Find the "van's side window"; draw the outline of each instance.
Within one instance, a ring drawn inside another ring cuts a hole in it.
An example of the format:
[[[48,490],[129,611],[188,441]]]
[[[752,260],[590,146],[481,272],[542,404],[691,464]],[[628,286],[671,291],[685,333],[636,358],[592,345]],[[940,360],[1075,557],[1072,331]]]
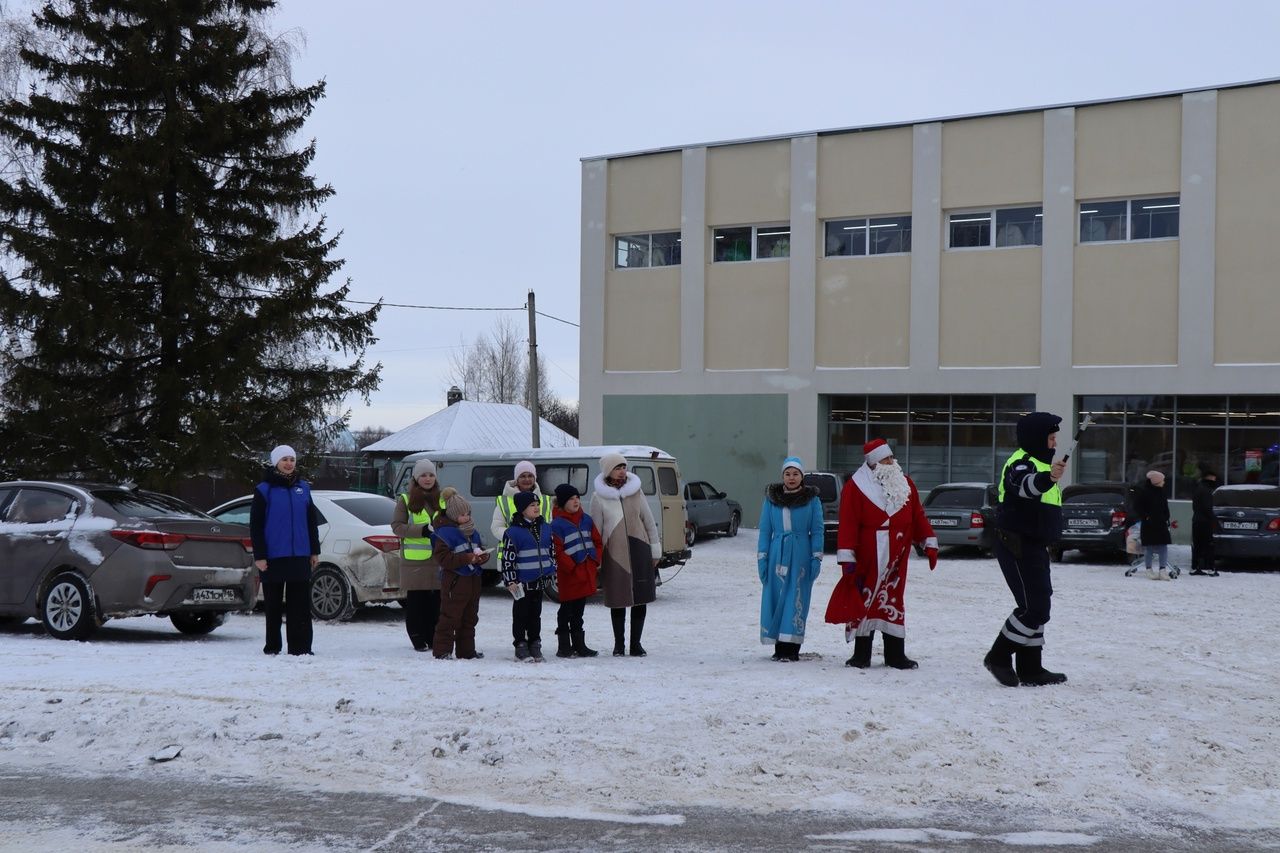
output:
[[[647,495],[653,495],[657,492],[653,468],[648,466],[637,466],[631,469],[641,480],[643,493]]]
[[[670,467],[658,467],[658,474],[659,486],[662,494],[673,496],[678,495],[678,483],[676,474],[674,469]]]
[[[575,464],[561,464],[557,465],[538,466],[540,491],[545,495],[553,495],[557,486],[567,483],[571,484],[582,494],[586,494],[587,490],[589,469],[587,465]]]
[[[483,497],[496,497],[501,495],[506,484],[511,478],[513,465],[491,466],[475,465],[472,470],[471,481],[471,495],[476,498]]]

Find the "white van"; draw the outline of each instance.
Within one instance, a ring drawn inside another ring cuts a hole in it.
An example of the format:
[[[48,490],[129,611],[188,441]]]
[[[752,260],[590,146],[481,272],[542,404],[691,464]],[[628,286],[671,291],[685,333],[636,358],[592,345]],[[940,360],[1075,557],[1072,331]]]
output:
[[[607,453],[618,453],[626,458],[629,470],[638,476],[659,529],[663,553],[659,568],[685,562],[692,553],[686,544],[686,516],[682,482],[676,460],[662,450],[646,446],[619,445],[513,450],[428,451],[403,457],[391,480],[393,498],[406,491],[417,459],[427,458],[435,463],[441,488],[452,485],[472,504],[475,525],[486,546],[495,546],[489,522],[497,499],[513,476],[514,466],[523,459],[536,465],[540,492],[553,498],[556,486],[569,482],[581,492],[584,509],[589,511],[595,477],[599,472],[599,459]],[[497,581],[496,567],[486,567],[486,582]]]

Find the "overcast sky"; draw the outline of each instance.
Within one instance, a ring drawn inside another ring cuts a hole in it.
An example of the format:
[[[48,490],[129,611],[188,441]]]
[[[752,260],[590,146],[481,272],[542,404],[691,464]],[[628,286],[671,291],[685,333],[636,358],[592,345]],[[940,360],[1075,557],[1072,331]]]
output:
[[[295,68],[298,83],[324,77],[329,87],[307,127],[319,144],[315,173],[338,191],[326,208],[331,226],[344,234],[339,250],[354,284],[352,298],[414,304],[520,308],[533,288],[540,312],[579,322],[580,158],[659,147],[1120,97],[1279,76],[1280,2],[977,2],[688,0],[452,3],[414,0],[280,0],[275,27],[306,34]],[[506,315],[524,332],[526,314],[384,308],[369,358],[383,362],[382,385],[369,406],[352,400],[352,426],[400,429],[443,406],[451,353]],[[556,394],[577,399],[578,329],[541,316],[537,340]]]

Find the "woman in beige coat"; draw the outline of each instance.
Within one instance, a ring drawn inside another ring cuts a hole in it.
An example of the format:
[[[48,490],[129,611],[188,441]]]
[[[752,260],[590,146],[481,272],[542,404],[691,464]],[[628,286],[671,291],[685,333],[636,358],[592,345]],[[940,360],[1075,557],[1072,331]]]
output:
[[[416,461],[408,491],[400,495],[396,503],[391,524],[392,532],[401,539],[401,558],[400,587],[405,596],[402,601],[405,612],[405,627],[413,648],[418,651],[430,650],[439,618],[441,595],[440,566],[432,554],[432,520],[444,507],[434,465],[428,458]]]
[[[595,478],[590,513],[599,528],[604,543],[600,572],[606,605],[610,607],[615,641],[613,655],[625,655],[624,638],[626,608],[631,608],[630,656],[646,656],[641,640],[648,604],[656,598],[656,568],[662,553],[658,530],[637,476],[627,470],[626,460],[621,454],[609,453],[600,459],[601,473]]]

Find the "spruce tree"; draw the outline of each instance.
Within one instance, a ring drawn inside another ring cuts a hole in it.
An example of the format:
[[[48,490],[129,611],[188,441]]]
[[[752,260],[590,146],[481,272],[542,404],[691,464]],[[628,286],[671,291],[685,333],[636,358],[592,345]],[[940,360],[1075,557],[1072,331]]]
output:
[[[296,87],[289,78],[287,47],[266,35],[264,17],[275,0],[55,0],[34,15],[38,30],[52,37],[33,42],[20,53],[32,82],[29,92],[0,104],[0,136],[36,164],[29,177],[16,171],[0,180],[0,381],[0,466],[10,477],[96,476],[167,488],[186,475],[217,470],[246,471],[258,454],[277,443],[316,446],[346,421],[338,408],[347,395],[376,389],[378,368],[363,364],[378,307],[356,312],[344,305],[350,283],[329,284],[344,262],[333,257],[338,237],[327,233],[321,207],[334,191],[310,175],[316,144],[297,140],[306,119],[324,91],[324,83]]]

